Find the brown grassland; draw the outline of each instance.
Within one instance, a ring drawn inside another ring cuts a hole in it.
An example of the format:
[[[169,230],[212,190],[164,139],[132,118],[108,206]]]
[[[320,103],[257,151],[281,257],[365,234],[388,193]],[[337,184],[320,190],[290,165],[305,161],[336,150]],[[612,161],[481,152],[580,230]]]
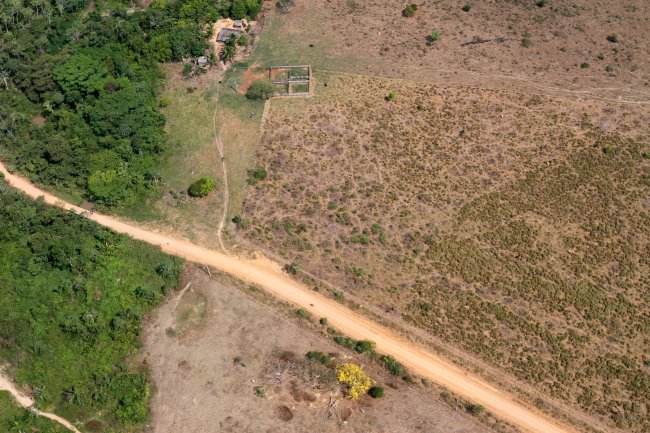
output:
[[[650,4],[642,0],[589,0],[547,1],[539,8],[536,0],[491,0],[478,2],[433,0],[420,1],[415,16],[406,19],[400,12],[410,2],[391,0],[366,1],[354,0],[299,0],[289,15],[267,13],[267,23],[254,55],[261,66],[310,63],[314,68],[449,84],[474,85],[490,88],[521,88],[553,94],[643,100],[650,98],[650,41],[646,36],[650,23]],[[434,28],[441,33],[440,40],[432,43],[427,39]],[[473,4],[468,13],[460,9],[467,3]],[[616,33],[616,42],[607,41],[607,37]]]
[[[244,232],[249,238],[338,287],[361,302],[382,309],[390,319],[407,321],[501,368],[544,393],[574,405],[620,429],[639,432],[649,428],[646,403],[650,397],[649,359],[650,227],[648,192],[650,180],[648,113],[644,107],[568,100],[466,87],[441,87],[387,79],[317,72],[317,96],[309,99],[274,99],[256,162],[267,169],[269,177],[251,188],[244,215],[250,225]],[[391,91],[398,95],[392,100],[385,100]]]

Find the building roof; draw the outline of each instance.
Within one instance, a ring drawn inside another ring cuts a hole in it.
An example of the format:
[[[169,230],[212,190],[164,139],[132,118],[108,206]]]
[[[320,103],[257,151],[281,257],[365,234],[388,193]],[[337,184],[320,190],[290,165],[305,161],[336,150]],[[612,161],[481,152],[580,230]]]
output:
[[[233,23],[234,26],[237,27],[243,27],[243,21],[241,20],[235,20]]]
[[[221,30],[220,31],[217,36],[217,41],[222,42],[227,42],[233,34],[238,37],[241,33],[241,31],[236,29],[226,28],[225,28]]]

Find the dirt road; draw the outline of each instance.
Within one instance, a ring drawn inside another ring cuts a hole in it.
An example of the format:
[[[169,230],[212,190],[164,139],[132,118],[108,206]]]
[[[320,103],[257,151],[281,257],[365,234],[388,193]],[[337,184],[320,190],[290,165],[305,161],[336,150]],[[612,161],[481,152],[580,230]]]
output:
[[[36,415],[48,418],[60,424],[70,430],[76,433],[80,433],[81,432],[68,421],[54,414],[46,412],[43,412],[33,407],[34,401],[29,397],[20,392],[12,382],[5,376],[3,371],[0,369],[0,391],[8,391],[20,406],[29,410],[36,414]]]
[[[8,173],[1,162],[0,170],[10,184],[34,198],[43,196],[46,203],[80,213],[85,213],[88,218],[102,225],[148,243],[160,246],[163,251],[198,263],[208,265],[265,289],[276,297],[307,310],[315,317],[327,317],[330,324],[344,334],[359,339],[366,338],[374,341],[378,352],[390,354],[416,374],[428,378],[472,402],[479,403],[500,418],[509,422],[526,432],[543,433],[561,433],[578,432],[574,428],[564,425],[537,411],[515,401],[514,397],[451,363],[406,340],[392,331],[334,301],[317,293],[283,273],[280,264],[264,259],[250,260],[207,249],[157,232],[147,231],[120,221],[116,218],[96,213],[89,214],[82,209],[60,200],[56,197],[41,190],[24,179]]]

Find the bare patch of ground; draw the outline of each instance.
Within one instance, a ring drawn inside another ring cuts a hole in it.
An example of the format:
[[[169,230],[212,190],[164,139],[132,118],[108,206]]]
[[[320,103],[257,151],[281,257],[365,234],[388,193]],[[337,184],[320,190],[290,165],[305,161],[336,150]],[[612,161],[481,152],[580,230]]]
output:
[[[344,290],[344,294],[394,320],[409,322],[505,370],[544,393],[572,405],[610,425],[626,431],[643,431],[647,426],[646,403],[650,394],[647,354],[649,245],[650,238],[648,193],[650,175],[648,113],[645,107],[551,98],[521,93],[421,85],[404,81],[320,73],[320,95],[308,100],[274,100],[256,161],[268,170],[268,179],[252,187],[245,211],[247,237]]]
[[[199,269],[186,272],[186,282],[192,283],[179,302],[173,298],[160,308],[145,329],[144,337],[143,360],[150,368],[156,391],[152,399],[152,432],[168,433],[245,432],[301,432],[308,431],[333,432],[343,430],[355,432],[488,432],[470,416],[454,409],[437,399],[438,391],[418,384],[409,385],[388,377],[384,371],[364,356],[345,353],[325,337],[303,328],[303,319],[292,320],[235,289],[230,288],[210,278]],[[305,355],[310,349],[333,354],[335,359],[359,362],[376,382],[386,388],[386,397],[374,400],[367,396],[355,403],[343,396],[330,368],[306,359]],[[170,317],[179,320],[179,310],[197,302],[196,293],[207,301],[207,313],[200,323],[194,323],[182,336],[169,332]]]

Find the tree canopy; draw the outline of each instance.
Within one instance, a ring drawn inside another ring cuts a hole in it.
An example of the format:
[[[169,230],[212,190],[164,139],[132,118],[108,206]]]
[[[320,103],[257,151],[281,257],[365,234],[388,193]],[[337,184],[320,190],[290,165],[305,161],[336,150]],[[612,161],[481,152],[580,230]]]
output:
[[[112,431],[134,431],[130,426],[146,422],[149,385],[146,375],[130,371],[124,361],[139,344],[140,323],[145,313],[160,301],[168,290],[178,283],[181,262],[160,252],[157,248],[114,233],[78,216],[27,198],[11,188],[0,177],[0,315],[0,363],[9,363],[18,384],[30,384],[39,407],[72,413],[81,420],[88,420],[102,413],[102,419],[123,427]]]

